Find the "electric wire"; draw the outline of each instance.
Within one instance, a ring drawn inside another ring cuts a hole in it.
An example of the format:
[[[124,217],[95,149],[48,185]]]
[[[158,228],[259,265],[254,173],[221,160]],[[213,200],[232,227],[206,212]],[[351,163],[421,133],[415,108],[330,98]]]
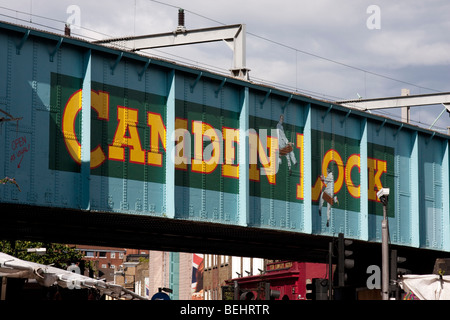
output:
[[[413,83],[382,74],[358,67],[313,53],[300,49],[294,47],[272,39],[247,31],[247,35],[250,35],[254,37],[287,49],[319,59],[348,68],[368,74],[396,82],[409,85],[418,88],[439,93],[441,90],[418,85]],[[8,10],[27,15],[33,16],[39,18],[61,23],[66,23],[58,19],[57,19],[29,13],[0,6],[1,9]],[[209,17],[187,9],[184,9],[184,11],[196,16],[220,25],[225,26],[225,23]],[[171,4],[156,0],[147,0],[170,8],[179,9],[179,6],[171,5]],[[110,36],[108,35],[85,27],[79,26],[82,29],[105,36]],[[37,23],[30,21],[30,23],[38,24]],[[43,25],[37,24],[43,26]]]
[[[440,93],[443,91],[419,85],[406,81],[358,67],[297,48],[251,32],[247,32],[247,34],[256,38],[298,53],[310,56],[331,63],[364,73],[388,80],[404,84],[421,89]],[[58,19],[35,14],[0,6],[0,9],[11,11],[16,13],[15,17],[10,15],[0,13],[1,16],[25,23],[29,23],[44,28],[60,32],[61,29],[33,21],[31,17],[43,19],[66,25],[66,22]],[[346,99],[325,94],[309,90],[302,89],[288,85],[255,77],[251,77],[258,82],[267,84],[287,89],[293,92],[296,92],[318,98],[325,98],[334,102],[346,100]],[[179,62],[184,62],[189,61],[195,65],[200,65],[205,66],[210,70],[214,70],[221,73],[227,73],[229,70],[172,54],[159,49],[150,49],[160,53],[159,57],[164,58],[165,54],[177,58]],[[223,26],[227,24],[220,21],[184,8],[184,11],[201,18]],[[85,30],[103,37],[110,37],[112,36],[83,26],[77,26],[80,30]],[[180,7],[171,4],[156,0],[147,0],[155,3],[178,10]],[[393,118],[399,119],[402,118],[388,111],[380,110],[376,112]],[[101,40],[96,37],[74,32],[73,35],[92,40]],[[17,17],[19,13],[25,15],[30,16],[30,20]],[[446,128],[435,126],[435,131],[446,131]],[[429,125],[420,121],[410,120],[420,125]]]

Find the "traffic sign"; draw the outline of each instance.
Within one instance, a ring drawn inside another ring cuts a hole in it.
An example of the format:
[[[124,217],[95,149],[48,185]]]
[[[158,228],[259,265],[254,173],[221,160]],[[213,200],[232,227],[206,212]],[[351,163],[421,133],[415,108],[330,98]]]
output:
[[[154,294],[151,299],[152,300],[170,300],[170,298],[166,293],[162,292],[157,292],[159,293]]]

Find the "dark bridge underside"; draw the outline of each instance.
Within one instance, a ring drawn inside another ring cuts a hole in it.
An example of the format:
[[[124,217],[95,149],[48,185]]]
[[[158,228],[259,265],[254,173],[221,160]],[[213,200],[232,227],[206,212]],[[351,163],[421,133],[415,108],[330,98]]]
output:
[[[332,237],[321,236],[290,232],[248,227],[147,216],[67,209],[1,203],[0,240],[24,240],[76,244],[85,244],[116,247],[149,249],[163,251],[207,253],[275,259],[285,259],[309,262],[327,263],[329,242],[332,241]],[[449,258],[450,253],[446,252],[390,245],[399,251],[399,256],[407,257],[406,268],[417,274],[432,273],[436,258]],[[381,266],[381,243],[354,240],[353,247],[356,272],[367,279],[366,268],[373,264]]]

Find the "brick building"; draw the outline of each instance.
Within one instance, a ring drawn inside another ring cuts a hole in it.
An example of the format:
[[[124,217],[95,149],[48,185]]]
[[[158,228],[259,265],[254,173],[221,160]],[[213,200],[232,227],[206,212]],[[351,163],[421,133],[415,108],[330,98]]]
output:
[[[126,261],[123,262],[123,269],[115,271],[114,283],[122,286],[140,295],[149,297],[150,294],[148,289],[149,277],[149,255],[142,252],[142,254],[130,254],[126,256]]]
[[[261,297],[266,298],[264,295],[264,284],[270,284],[270,289],[278,291],[280,295],[275,299],[292,300],[306,300],[306,284],[311,282],[312,279],[317,278],[328,279],[328,265],[320,263],[310,263],[291,261],[266,261],[266,267],[264,272],[259,275],[254,275],[246,277],[236,277],[225,282],[229,286],[233,286],[237,283],[241,292],[252,291],[255,298]]]
[[[207,300],[222,300],[223,298],[222,287],[226,285],[227,280],[237,277],[253,276],[254,275],[261,274],[265,269],[265,260],[258,258],[239,257],[207,254],[204,257],[204,266],[203,279],[204,299]]]
[[[83,245],[76,245],[76,249],[83,252],[84,256],[84,260],[93,262],[95,267],[96,273],[94,276],[106,279],[107,282],[114,282],[114,273],[117,271],[122,271],[124,268],[124,264],[127,260],[127,256],[132,255],[149,255],[149,250],[132,249],[124,248],[106,247]]]

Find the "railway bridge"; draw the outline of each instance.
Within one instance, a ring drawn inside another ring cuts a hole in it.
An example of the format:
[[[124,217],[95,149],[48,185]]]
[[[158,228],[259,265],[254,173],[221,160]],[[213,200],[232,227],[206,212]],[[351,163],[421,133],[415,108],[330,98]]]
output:
[[[321,262],[327,262],[328,244],[340,233],[353,240],[356,263],[365,268],[372,263],[380,265],[383,207],[376,193],[382,188],[389,188],[388,216],[390,245],[408,258],[409,269],[417,273],[431,273],[435,259],[449,257],[450,237],[449,136],[376,115],[339,103],[321,100],[255,83],[245,77],[223,75],[151,57],[141,53],[7,23],[0,22],[0,146],[1,179],[5,184],[0,186],[1,238],[104,245],[174,251],[213,253]]]

